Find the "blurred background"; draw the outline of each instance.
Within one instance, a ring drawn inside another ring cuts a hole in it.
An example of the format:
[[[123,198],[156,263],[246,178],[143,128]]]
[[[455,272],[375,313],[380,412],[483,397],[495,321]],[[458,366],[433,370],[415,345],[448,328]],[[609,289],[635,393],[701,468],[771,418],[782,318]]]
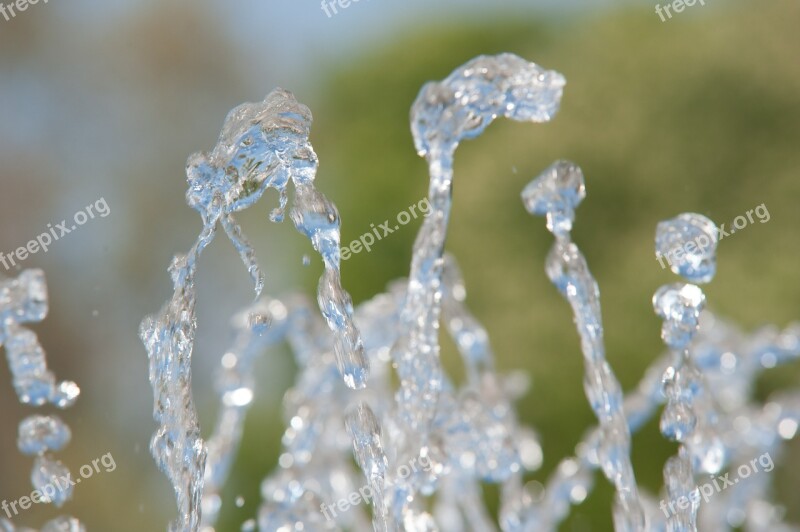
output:
[[[316,0],[180,0],[53,0],[35,5],[0,26],[0,250],[7,254],[102,197],[111,209],[21,264],[46,270],[51,304],[48,319],[34,326],[58,378],[77,380],[83,391],[77,406],[61,414],[74,433],[71,445],[57,456],[73,469],[111,451],[118,468],[83,483],[62,512],[39,504],[16,521],[34,527],[65,511],[81,518],[91,531],[162,531],[177,512],[170,486],[149,455],[148,442],[154,427],[146,354],[136,335],[140,318],[159,309],[172,292],[166,269],[174,252],[186,252],[201,228],[199,216],[185,205],[184,163],[189,153],[213,147],[227,111],[243,101],[258,101],[276,85],[292,90],[315,113],[312,141],[321,161],[317,184],[339,207],[346,243],[419,201],[427,192],[427,166],[415,153],[408,125],[409,108],[424,81],[441,79],[474,55],[512,52],[564,74],[568,81],[560,114],[547,126],[498,121],[478,140],[464,143],[456,158],[455,204],[447,244],[464,271],[472,311],[490,331],[500,370],[523,369],[532,379],[532,389],[519,405],[519,418],[541,432],[545,462],[533,478],[543,481],[594,421],[582,388],[583,363],[569,308],[546,278],[542,263],[552,240],[542,221],[526,215],[519,198],[520,189],[556,158],[577,160],[586,174],[588,195],[578,212],[574,235],[600,284],[609,361],[628,391],[663,349],[650,301],[657,286],[678,280],[654,260],[653,239],[656,222],[692,210],[724,224],[764,203],[771,221],[751,225],[720,243],[718,277],[705,289],[710,308],[750,329],[769,322],[783,327],[800,316],[800,236],[800,31],[800,4],[793,0],[763,2],[707,1],[661,22],[653,2],[424,0],[363,0],[329,17]],[[268,353],[258,367],[259,384],[241,450],[225,494],[220,530],[234,531],[257,512],[260,480],[276,465],[282,431],[281,397],[293,381],[294,367],[286,350]],[[216,418],[212,373],[231,338],[227,318],[253,299],[250,280],[228,240],[219,238],[201,260],[194,388],[205,436]],[[276,197],[272,195],[239,217],[267,273],[267,293],[314,292],[322,264],[302,265],[310,246],[290,225],[267,222]],[[406,276],[419,218],[343,264],[343,283],[358,304],[383,290],[389,280]],[[19,406],[6,365],[0,366],[0,499],[14,500],[30,492],[30,460],[16,451],[16,425],[30,410]],[[654,493],[660,487],[662,462],[675,451],[652,422],[634,440],[634,463],[640,483]],[[571,531],[611,531],[611,489],[598,477],[598,487],[562,527]],[[799,524],[800,446],[794,441],[787,459],[770,474],[790,521]],[[760,397],[798,382],[798,371],[768,372],[759,386]],[[458,376],[460,369],[448,347],[444,363]]]

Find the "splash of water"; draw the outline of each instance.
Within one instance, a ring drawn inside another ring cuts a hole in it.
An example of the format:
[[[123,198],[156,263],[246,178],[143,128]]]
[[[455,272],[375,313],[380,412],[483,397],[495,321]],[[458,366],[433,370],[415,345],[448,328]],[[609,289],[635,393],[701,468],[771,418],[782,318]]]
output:
[[[441,282],[444,246],[451,205],[454,154],[461,140],[478,137],[496,117],[501,116],[517,121],[546,122],[552,119],[558,109],[565,80],[559,73],[546,70],[511,53],[495,56],[481,56],[466,63],[441,82],[429,82],[422,89],[411,109],[411,127],[417,153],[428,161],[430,177],[428,198],[431,210],[417,236],[414,247],[406,299],[402,313],[403,332],[392,350],[400,382],[397,398],[401,415],[409,430],[417,432],[424,443],[435,415],[436,405],[443,386],[443,379],[439,359],[438,326],[441,316]]]
[[[754,384],[763,369],[800,359],[800,324],[781,331],[766,328],[748,337],[706,310],[701,290],[693,284],[667,285],[658,290],[653,306],[664,321],[662,336],[671,352],[656,358],[637,387],[625,397],[605,358],[598,286],[570,235],[576,207],[586,197],[583,176],[577,165],[560,161],[523,190],[523,200],[530,213],[545,216],[556,241],[546,261],[546,273],[573,307],[586,366],[585,391],[598,420],[538,492],[524,482],[543,462],[537,433],[518,424],[512,403],[526,391],[517,378],[496,373],[488,334],[467,308],[464,282],[454,258],[443,252],[450,209],[454,153],[461,140],[479,135],[498,116],[534,122],[548,121],[558,109],[564,77],[509,54],[472,60],[443,81],[425,85],[411,112],[415,145],[430,167],[430,212],[416,240],[409,279],[392,282],[387,291],[353,310],[338,278],[338,216],[333,205],[311,186],[317,163],[306,137],[311,114],[284,94],[273,107],[293,110],[277,119],[256,103],[234,111],[213,155],[190,158],[190,204],[200,209],[205,228],[195,247],[208,245],[218,220],[239,250],[259,293],[264,281],[252,250],[230,214],[253,203],[267,185],[279,189],[282,204],[271,217],[279,221],[287,204],[286,184],[293,179],[297,197],[290,217],[323,257],[325,270],[317,293],[322,318],[303,297],[262,298],[235,318],[236,340],[222,358],[216,387],[221,403],[220,419],[208,444],[202,522],[205,528],[213,527],[221,505],[220,492],[239,443],[244,417],[254,392],[253,362],[262,351],[282,341],[289,343],[299,370],[297,380],[285,397],[286,429],[278,468],[261,482],[262,502],[257,518],[243,524],[242,530],[408,530],[553,531],[592,490],[595,470],[600,469],[617,489],[613,513],[616,531],[692,530],[697,522],[723,532],[742,525],[758,531],[797,530],[782,524],[780,509],[769,499],[769,483],[765,475],[714,494],[705,512],[694,507],[669,515],[653,496],[637,486],[629,458],[631,437],[665,406],[661,419],[665,435],[681,440],[681,451],[665,465],[665,498],[693,495],[698,475],[748,463],[757,452],[768,451],[775,459],[800,425],[800,393],[773,396],[765,404],[752,400]],[[178,310],[190,316],[185,322],[174,311],[160,327],[158,350],[150,354],[190,355],[193,342],[193,270],[181,256],[175,273]],[[656,237],[658,254],[708,235],[713,223],[689,214],[660,224]],[[710,281],[716,268],[714,252],[701,245],[669,264],[672,270],[693,282]],[[465,369],[466,381],[456,386],[440,367],[438,337],[442,324],[456,345]],[[182,370],[157,374],[174,398],[187,399],[189,373]],[[301,154],[302,178],[281,166],[283,159],[271,150],[286,143]],[[485,503],[482,483],[501,484],[499,524],[495,523]],[[190,463],[196,484],[179,488],[202,493],[202,464]],[[194,426],[193,408],[180,414],[171,430]],[[264,140],[282,129],[289,140]],[[274,125],[263,133],[264,121]]]
[[[276,89],[261,102],[240,105],[228,114],[217,144],[211,152],[193,154],[187,162],[187,203],[201,214],[203,229],[189,252],[175,257],[170,268],[174,291],[172,297],[157,315],[144,318],[139,333],[147,350],[150,363],[150,381],[154,391],[154,418],[160,424],[151,441],[151,451],[159,467],[171,480],[177,499],[179,515],[170,530],[197,530],[200,524],[203,478],[208,450],[201,436],[191,389],[191,362],[195,334],[196,264],[201,252],[213,241],[218,224],[235,246],[254,283],[257,296],[263,290],[264,276],[256,261],[255,253],[233,215],[255,204],[269,187],[279,191],[279,206],[269,215],[273,222],[282,220],[288,200],[288,183],[295,185],[295,199],[291,214],[295,227],[310,239],[314,248],[322,257],[325,269],[319,284],[319,306],[329,326],[336,334],[336,360],[345,382],[352,388],[364,387],[368,373],[368,367],[359,335],[353,324],[350,297],[341,287],[339,268],[339,218],[336,209],[313,185],[318,162],[308,138],[312,114],[287,91]]]
[[[669,459],[664,468],[664,478],[670,502],[687,497],[691,504],[678,506],[678,511],[668,518],[668,532],[696,532],[700,495],[694,478],[700,473],[717,474],[725,463],[725,446],[717,434],[717,419],[716,408],[702,376],[691,356],[690,344],[699,328],[700,315],[705,305],[705,295],[697,285],[676,283],[660,287],[653,297],[653,304],[657,315],[663,319],[662,338],[674,355],[674,363],[664,372],[663,383],[667,404],[662,414],[660,428],[663,436],[682,443],[678,455]],[[671,269],[687,279],[703,283],[711,281],[715,273],[717,230],[713,222],[701,214],[686,213],[658,225],[656,237],[656,254],[675,257]],[[685,253],[674,253],[675,249],[692,248],[696,250]],[[702,240],[706,245],[689,245]]]
[[[571,305],[580,337],[585,363],[584,389],[591,406],[600,423],[595,449],[603,471],[616,490],[614,518],[616,531],[635,532],[645,530],[645,519],[630,458],[630,433],[623,407],[621,387],[605,357],[605,351],[598,285],[589,270],[584,257],[570,237],[575,210],[585,196],[584,176],[580,168],[569,161],[558,161],[526,187],[521,196],[530,214],[546,216],[548,230],[555,235],[556,241],[547,257],[546,268],[549,278]]]
[[[26,405],[41,407],[48,403],[62,409],[72,406],[80,394],[77,384],[71,381],[56,382],[55,377],[47,366],[46,355],[35,333],[22,324],[41,322],[48,314],[48,301],[46,280],[43,270],[31,269],[22,271],[16,279],[0,279],[0,347],[5,347],[14,387],[20,402]],[[71,430],[57,415],[29,415],[19,423],[17,445],[21,453],[35,457],[30,477],[34,489],[45,495],[40,499],[44,502],[60,507],[71,499],[74,487],[55,482],[70,476],[70,471],[64,464],[53,457],[53,453],[58,452],[68,445],[71,439]],[[75,518],[64,516],[50,521],[43,526],[42,532],[62,530],[78,532],[85,532],[83,525]],[[0,529],[9,532],[22,532],[30,529],[15,528],[9,519],[0,518]],[[71,528],[62,528],[66,522]]]
[[[506,532],[553,531],[592,490],[594,471],[600,469],[615,485],[614,523],[617,531],[683,532],[698,529],[797,532],[799,528],[782,523],[782,509],[771,500],[769,475],[756,475],[710,494],[696,486],[704,475],[758,465],[769,473],[800,426],[800,391],[776,393],[763,403],[752,398],[761,371],[800,360],[800,323],[781,330],[767,326],[748,336],[706,309],[704,292],[695,284],[677,283],[661,286],[652,299],[669,352],[655,360],[635,390],[624,396],[605,358],[598,286],[570,235],[576,207],[586,197],[582,172],[574,163],[558,162],[525,188],[522,198],[529,213],[545,216],[556,241],[546,261],[547,274],[573,307],[585,361],[585,393],[599,421],[538,490],[523,481],[543,463],[537,433],[518,424],[512,403],[526,392],[518,377],[497,374],[487,332],[467,309],[465,285],[454,258],[444,253],[455,149],[461,140],[479,135],[496,116],[539,122],[549,120],[558,108],[564,78],[512,55],[473,59],[441,83],[425,85],[412,111],[412,128],[418,150],[430,164],[432,212],[416,240],[410,279],[393,282],[387,291],[354,309],[339,279],[339,217],[334,206],[312,186],[318,163],[307,137],[312,116],[288,93],[277,89],[260,104],[246,104],[231,111],[214,151],[189,158],[187,201],[202,214],[203,230],[189,253],[175,257],[171,271],[175,293],[159,315],[145,319],[140,332],[148,351],[158,427],[152,443],[152,453],[175,487],[180,515],[171,530],[213,530],[221,505],[220,494],[241,440],[243,421],[254,394],[256,357],[279,342],[288,342],[299,370],[297,382],[285,397],[286,429],[278,468],[262,482],[263,503],[256,518],[243,523],[242,531],[307,530],[498,530],[483,494],[482,483],[501,484],[499,528]],[[216,388],[221,404],[219,419],[209,442],[202,441],[191,394],[196,260],[221,226],[235,245],[260,295],[265,278],[233,214],[254,204],[268,187],[280,191],[280,206],[270,214],[274,222],[284,218],[290,180],[296,192],[291,217],[298,230],[309,238],[325,264],[317,295],[321,317],[303,297],[260,298],[233,319],[236,338],[221,360]],[[5,346],[18,399],[27,405],[69,407],[81,392],[74,382],[55,383],[35,334],[23,325],[43,320],[48,310],[43,272],[29,269],[13,280],[0,280],[0,346]],[[656,257],[667,257],[672,271],[697,284],[712,280],[716,267],[714,223],[698,214],[684,214],[657,226]],[[665,436],[682,444],[664,466],[665,491],[661,504],[637,486],[629,459],[631,435],[641,429],[665,402],[660,427]],[[18,448],[35,459],[32,480],[37,489],[70,471],[51,456],[68,445],[72,433],[58,416],[31,415],[19,424]],[[438,337],[441,324],[454,341],[465,369],[466,381],[458,386],[440,368]],[[86,532],[79,520],[65,515],[45,524],[41,532]],[[0,517],[0,531],[31,532]],[[52,502],[60,506],[72,493],[55,493]],[[395,369],[400,381],[396,392],[391,370]],[[671,506],[683,496],[692,504]]]
[[[406,282],[394,282],[389,291],[357,307],[355,314],[373,372],[367,388],[354,395],[331,372],[333,337],[299,301],[289,304],[287,336],[301,370],[295,387],[287,393],[285,417],[290,420],[283,438],[284,451],[280,458],[280,467],[261,484],[265,501],[258,516],[261,530],[274,530],[300,522],[316,530],[345,528],[359,530],[380,530],[452,530],[469,522],[491,522],[481,497],[480,481],[502,482],[526,468],[536,469],[540,464],[541,449],[533,432],[517,427],[505,379],[495,374],[487,333],[466,310],[464,283],[452,257],[444,256],[442,318],[460,351],[469,377],[461,389],[445,380],[431,438],[437,445],[420,446],[416,434],[406,431],[391,393],[391,348],[400,333],[401,313],[405,298]],[[364,506],[343,512],[335,503],[365,491],[373,508],[371,518]],[[435,491],[442,493],[433,516],[423,509],[422,497]],[[353,454],[363,474],[363,480],[351,464]],[[523,457],[516,444],[527,450]]]

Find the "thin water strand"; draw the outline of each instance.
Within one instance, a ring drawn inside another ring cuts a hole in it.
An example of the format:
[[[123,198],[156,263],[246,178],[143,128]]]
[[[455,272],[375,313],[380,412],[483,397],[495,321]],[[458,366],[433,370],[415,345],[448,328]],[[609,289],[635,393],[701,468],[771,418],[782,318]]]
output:
[[[705,295],[699,287],[693,284],[675,283],[661,286],[653,296],[653,306],[656,314],[663,320],[661,338],[673,354],[673,364],[666,369],[663,377],[664,395],[667,400],[660,422],[660,430],[665,437],[681,443],[678,455],[667,460],[663,472],[667,495],[672,502],[690,496],[690,504],[679,508],[667,518],[667,531],[672,532],[696,532],[699,495],[694,478],[701,472],[718,473],[726,461],[724,445],[718,434],[716,410],[704,380],[691,355],[691,343],[699,329],[701,314],[705,306]],[[659,224],[656,233],[656,255],[666,255],[672,261],[671,270],[689,280],[705,283],[713,279],[716,267],[717,230],[714,223],[700,214],[685,213]]]
[[[598,286],[590,271],[583,255],[572,241],[570,232],[574,222],[575,210],[585,196],[584,174],[576,164],[566,161],[558,161],[546,170],[523,190],[522,197],[527,210],[532,214],[546,217],[548,230],[557,237],[546,261],[546,270],[549,278],[571,305],[580,338],[585,364],[584,391],[600,424],[595,451],[604,474],[615,487],[616,495],[613,512],[615,529],[620,532],[644,531],[646,522],[630,458],[630,432],[624,410],[621,387],[605,357],[605,352]]]
[[[418,432],[424,446],[443,383],[439,354],[438,332],[441,310],[441,281],[445,238],[450,213],[453,176],[453,157],[461,140],[478,137],[498,115],[517,121],[546,122],[552,119],[558,109],[565,80],[559,73],[546,70],[513,54],[501,54],[496,56],[480,56],[459,67],[442,82],[428,82],[421,90],[411,110],[411,128],[417,152],[428,161],[430,177],[428,198],[432,209],[418,233],[414,246],[406,302],[402,312],[403,332],[393,351],[400,383],[397,399],[403,421],[413,431]]]

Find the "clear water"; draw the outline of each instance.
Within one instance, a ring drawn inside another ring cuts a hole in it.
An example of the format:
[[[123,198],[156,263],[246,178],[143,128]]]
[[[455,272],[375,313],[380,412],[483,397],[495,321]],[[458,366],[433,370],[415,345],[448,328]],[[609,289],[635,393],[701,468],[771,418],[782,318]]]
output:
[[[55,376],[47,367],[46,354],[35,333],[24,325],[43,321],[48,312],[48,297],[46,280],[43,270],[30,269],[22,271],[16,279],[0,278],[0,347],[4,347],[17,397],[22,404],[37,408],[45,408],[49,405],[62,409],[72,406],[80,395],[80,388],[72,381],[57,382]],[[61,507],[73,497],[73,486],[67,486],[63,479],[71,476],[69,468],[54,457],[54,453],[63,450],[71,441],[71,431],[58,415],[31,414],[19,423],[17,434],[17,446],[21,453],[33,457],[30,479],[34,489],[47,495],[41,498],[43,503]],[[76,519],[66,515],[47,522],[42,528],[42,532],[84,532],[84,526]],[[7,532],[24,532],[32,529],[16,527],[10,520],[0,517],[0,530]]]
[[[320,309],[335,337],[336,361],[345,383],[352,388],[364,388],[368,372],[368,365],[358,331],[353,326],[351,297],[341,288],[339,269],[339,218],[335,206],[312,185],[319,162],[308,139],[312,114],[287,91],[276,89],[261,102],[240,105],[228,114],[218,141],[211,152],[191,155],[187,164],[187,203],[200,213],[204,228],[187,254],[175,256],[170,268],[174,289],[173,295],[158,314],[144,319],[140,327],[140,335],[147,350],[150,363],[150,379],[154,392],[154,417],[159,426],[151,441],[151,451],[159,467],[169,478],[176,494],[179,516],[171,525],[170,530],[197,530],[200,526],[201,506],[208,448],[201,435],[191,390],[191,363],[196,325],[195,314],[196,289],[194,282],[197,260],[220,227],[232,242],[254,283],[256,297],[263,291],[264,275],[256,261],[255,253],[233,215],[255,204],[269,187],[279,191],[279,206],[270,214],[271,221],[282,221],[287,204],[289,182],[294,186],[295,199],[290,215],[297,229],[311,240],[313,247],[322,257],[325,268],[319,284]],[[226,406],[246,406],[249,397],[248,386],[231,391]]]
[[[605,355],[599,288],[578,246],[570,239],[577,208],[587,195],[583,173],[575,163],[559,160],[522,190],[523,205],[532,215],[543,216],[556,241],[545,259],[545,272],[572,308],[585,364],[584,390],[598,422],[549,478],[533,484],[522,481],[542,465],[542,449],[536,432],[519,424],[512,403],[526,391],[518,377],[497,373],[488,333],[467,309],[465,287],[455,259],[444,251],[458,143],[481,134],[496,117],[547,123],[557,112],[565,82],[563,76],[509,54],[477,57],[440,82],[425,84],[412,108],[411,123],[416,149],[429,165],[431,211],[417,235],[408,279],[391,283],[388,290],[354,309],[338,278],[339,218],[335,208],[312,184],[317,162],[307,138],[311,114],[284,91],[273,92],[262,104],[248,104],[232,111],[215,151],[190,158],[188,202],[202,213],[205,228],[192,251],[173,265],[176,294],[156,321],[145,321],[143,335],[151,357],[155,395],[192,408],[176,411],[155,409],[165,435],[170,435],[171,457],[154,442],[154,455],[175,484],[181,516],[174,529],[212,531],[221,506],[220,494],[239,444],[245,414],[253,395],[252,362],[277,343],[288,342],[300,371],[284,402],[285,428],[279,465],[262,483],[262,503],[256,518],[242,523],[242,530],[400,530],[553,531],[592,490],[599,469],[617,492],[611,513],[617,531],[731,530],[746,521],[752,530],[795,530],[780,524],[781,510],[770,501],[768,480],[737,484],[700,505],[695,503],[668,515],[656,499],[695,495],[704,476],[734,468],[766,450],[777,456],[800,419],[800,394],[792,392],[760,404],[751,398],[753,385],[763,368],[800,358],[800,326],[759,331],[750,338],[705,309],[704,293],[695,284],[675,283],[660,287],[652,302],[663,322],[662,337],[669,351],[655,359],[636,388],[625,395]],[[283,301],[262,297],[235,317],[236,342],[222,357],[216,389],[221,402],[221,415],[207,444],[199,439],[188,383],[188,363],[193,341],[193,264],[197,254],[213,237],[218,222],[237,247],[259,294],[263,277],[252,250],[231,215],[253,203],[268,185],[281,191],[281,204],[271,219],[280,220],[288,203],[287,186],[291,180],[296,191],[290,217],[322,257],[325,266],[315,307],[300,295]],[[709,282],[715,271],[716,230],[710,219],[686,213],[658,225],[656,253],[670,257],[669,268],[691,282]],[[681,443],[680,451],[664,465],[664,490],[657,496],[638,487],[630,459],[631,435],[660,413],[663,435]],[[467,380],[457,387],[441,368],[438,335],[446,330],[462,355]],[[500,519],[495,523],[484,502],[482,483],[500,484]]]
[[[510,54],[476,57],[439,82],[425,84],[411,110],[411,128],[417,150],[429,165],[431,209],[415,241],[409,276],[355,309],[339,278],[339,212],[313,185],[319,162],[308,140],[312,114],[288,92],[277,88],[263,102],[241,105],[229,113],[215,148],[189,157],[187,203],[200,213],[204,228],[188,252],[176,255],[170,268],[174,292],[160,312],[144,319],[139,330],[148,354],[157,429],[151,441],[151,453],[174,487],[178,513],[169,530],[213,532],[223,503],[221,494],[241,442],[244,421],[258,384],[253,369],[256,361],[281,342],[289,345],[300,373],[283,402],[286,425],[278,467],[262,481],[260,511],[242,524],[242,530],[556,531],[574,506],[588,498],[600,472],[616,490],[611,514],[617,531],[674,531],[712,530],[797,531],[783,522],[781,508],[771,500],[771,475],[763,472],[700,500],[698,488],[712,476],[733,471],[768,453],[776,463],[800,424],[800,391],[791,388],[762,401],[754,399],[754,384],[763,370],[800,359],[800,323],[781,330],[769,326],[747,335],[708,309],[699,283],[710,282],[715,273],[717,236],[712,220],[690,212],[660,223],[656,232],[656,252],[684,280],[659,287],[652,300],[667,351],[656,357],[635,388],[625,395],[606,357],[599,286],[572,235],[578,205],[586,198],[585,176],[576,163],[558,160],[521,191],[525,209],[543,218],[555,241],[544,261],[546,274],[571,307],[584,360],[583,390],[598,421],[547,479],[536,473],[544,459],[537,432],[519,423],[513,403],[526,392],[526,379],[496,371],[489,334],[468,310],[467,292],[455,258],[445,252],[456,150],[461,141],[479,136],[495,118],[547,123],[558,112],[565,78]],[[256,299],[233,318],[234,341],[221,357],[214,389],[220,403],[219,418],[208,441],[202,439],[191,390],[191,360],[195,345],[196,260],[220,230],[232,241],[254,285]],[[34,332],[25,327],[47,315],[47,289],[42,271],[26,270],[15,279],[0,279],[0,335],[19,400],[34,407],[67,408],[78,398],[81,389],[71,381],[56,382]],[[279,300],[262,294],[265,275],[234,214],[255,204],[269,187],[278,190],[280,200],[269,219],[278,223],[288,215],[299,232],[308,237],[323,263],[316,304],[299,295]],[[32,484],[40,489],[70,470],[53,455],[70,443],[71,431],[58,416],[33,414],[20,422],[17,447],[33,459]],[[630,459],[631,436],[658,415],[663,436],[679,443],[679,452],[664,464],[664,488],[656,495],[638,487]],[[461,355],[467,379],[457,386],[443,370],[439,358],[439,334],[449,334]],[[43,525],[42,532],[82,532],[86,528],[75,518],[63,515]],[[499,519],[495,521],[484,500],[483,483],[500,485]],[[69,502],[72,489],[59,490],[50,502],[58,506]],[[29,532],[0,517],[0,531]],[[681,496],[693,503],[667,512]]]

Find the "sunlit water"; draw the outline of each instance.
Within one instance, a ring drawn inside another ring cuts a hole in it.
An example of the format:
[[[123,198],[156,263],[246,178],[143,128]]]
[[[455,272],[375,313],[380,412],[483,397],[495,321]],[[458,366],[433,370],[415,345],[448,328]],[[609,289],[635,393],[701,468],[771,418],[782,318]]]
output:
[[[549,477],[530,483],[544,460],[537,432],[519,423],[513,403],[527,391],[524,375],[498,373],[488,333],[468,310],[465,286],[455,258],[444,251],[452,199],[454,154],[461,141],[479,136],[496,117],[541,124],[555,118],[565,84],[564,77],[510,54],[477,57],[440,82],[425,84],[411,110],[411,126],[416,148],[429,165],[429,210],[415,242],[409,276],[354,309],[339,277],[339,215],[334,205],[313,186],[319,162],[309,141],[312,114],[287,91],[275,89],[263,102],[238,106],[228,115],[215,148],[189,157],[187,203],[199,212],[204,226],[188,253],[176,255],[170,268],[174,292],[160,312],[143,320],[140,330],[149,358],[157,429],[150,443],[155,462],[173,484],[178,513],[169,530],[213,532],[224,503],[222,492],[241,440],[245,418],[258,384],[254,363],[277,344],[288,343],[300,372],[284,400],[285,429],[278,466],[262,482],[259,514],[242,524],[242,531],[349,530],[553,532],[590,493],[600,470],[616,491],[611,514],[617,531],[677,531],[709,530],[794,531],[798,528],[781,523],[782,511],[771,499],[769,474],[762,473],[699,501],[697,486],[715,474],[733,470],[766,453],[778,463],[785,441],[794,438],[800,419],[800,390],[785,391],[761,403],[753,398],[753,387],[762,370],[800,359],[800,324],[781,331],[769,326],[748,336],[705,308],[705,296],[697,284],[711,281],[716,268],[717,233],[711,220],[688,212],[657,226],[657,258],[685,248],[669,268],[689,282],[660,286],[652,300],[668,351],[655,359],[636,388],[624,395],[605,354],[599,287],[571,234],[579,204],[586,198],[585,176],[577,164],[557,160],[522,190],[524,208],[542,218],[556,240],[544,261],[546,274],[573,310],[577,332],[574,355],[583,352],[585,395],[598,421]],[[221,405],[209,440],[202,439],[191,390],[191,365],[196,326],[194,280],[199,256],[220,228],[234,245],[255,287],[256,299],[233,318],[233,342],[222,355],[214,389]],[[43,320],[48,308],[43,272],[28,269],[16,279],[0,280],[0,344],[5,346],[17,395],[24,404],[68,407],[80,393],[74,382],[56,383],[34,334],[22,324]],[[269,218],[279,223],[289,204],[289,187],[295,197],[288,214],[299,232],[308,237],[324,264],[315,305],[301,295],[277,299],[262,294],[265,275],[233,214],[254,205],[269,187],[278,190],[280,200]],[[36,487],[68,469],[51,456],[69,443],[71,431],[57,415],[35,416],[21,420],[18,440],[20,451],[34,457],[32,479]],[[631,436],[660,413],[662,435],[681,444],[679,452],[664,465],[664,487],[657,496],[637,486],[630,458]],[[439,334],[449,334],[461,355],[467,378],[457,386],[443,370],[439,356]],[[63,517],[44,525],[43,532],[78,532],[84,529],[75,518]],[[499,515],[493,516],[484,501],[483,484],[499,484]],[[27,531],[0,517],[0,531]],[[52,497],[56,506],[68,502],[70,491]],[[692,505],[669,507],[681,497],[692,498]],[[527,356],[539,356],[534,345]]]

